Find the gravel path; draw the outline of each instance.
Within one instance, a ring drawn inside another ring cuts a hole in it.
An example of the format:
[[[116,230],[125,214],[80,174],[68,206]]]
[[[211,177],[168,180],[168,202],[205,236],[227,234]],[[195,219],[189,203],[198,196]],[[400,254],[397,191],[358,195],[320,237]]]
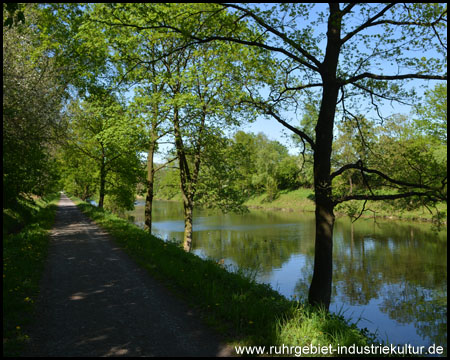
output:
[[[172,295],[145,272],[136,266],[130,258],[114,245],[106,233],[84,216],[67,196],[62,194],[52,232],[47,265],[42,280],[40,296],[36,304],[37,310],[37,321],[30,334],[31,342],[25,356],[209,356],[231,356],[231,348],[221,343],[217,335],[203,325],[188,306]]]

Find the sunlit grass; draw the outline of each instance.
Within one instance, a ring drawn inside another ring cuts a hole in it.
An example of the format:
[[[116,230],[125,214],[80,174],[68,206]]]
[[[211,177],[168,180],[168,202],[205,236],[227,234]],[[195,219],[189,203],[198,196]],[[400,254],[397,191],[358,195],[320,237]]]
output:
[[[254,196],[244,203],[249,207],[254,208],[272,210],[272,209],[290,211],[306,211],[310,212],[315,210],[315,205],[313,199],[313,190],[309,189],[302,189],[304,188],[290,191],[285,190],[280,192],[274,201],[267,201],[267,194],[265,193]]]
[[[28,338],[26,331],[26,325],[30,323],[33,316],[34,304],[39,292],[39,284],[47,255],[48,241],[48,231],[53,223],[58,197],[55,196],[46,200],[39,199],[34,203],[22,203],[13,211],[7,211],[9,230],[4,228],[3,245],[3,356],[17,356]]]
[[[400,205],[394,201],[369,201],[365,207],[366,211],[362,213],[362,217],[371,217],[386,218],[396,220],[408,220],[406,221],[416,220],[431,221],[435,219],[437,209],[445,221],[448,206],[444,203],[438,203],[435,208],[428,208],[424,206],[420,206],[416,208]],[[314,193],[313,189],[300,188],[300,189],[290,191],[286,190],[281,191],[276,199],[272,201],[267,201],[267,194],[263,193],[252,197],[244,204],[251,208],[265,210],[275,210],[299,212],[300,211],[315,212]],[[347,216],[343,206],[338,206],[335,210],[336,216]],[[362,210],[363,201],[353,201],[359,210],[358,213]]]
[[[293,346],[306,346],[310,345],[319,346],[326,346],[330,344],[335,347],[338,346],[351,346],[349,345],[364,346],[369,345],[376,342],[376,337],[367,330],[360,330],[355,323],[349,324],[341,314],[335,314],[329,313],[321,309],[312,308],[308,305],[298,303],[291,313],[289,318],[279,321],[277,332],[278,336],[278,343]]]

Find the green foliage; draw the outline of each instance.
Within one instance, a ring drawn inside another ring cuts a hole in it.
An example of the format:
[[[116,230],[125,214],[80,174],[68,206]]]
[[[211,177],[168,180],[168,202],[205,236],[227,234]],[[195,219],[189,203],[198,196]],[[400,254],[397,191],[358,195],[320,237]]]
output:
[[[25,18],[24,13],[21,8],[21,4],[15,3],[3,3],[3,18],[5,18],[5,10],[8,14],[3,24],[3,28],[4,27],[8,26],[10,28],[15,24],[21,23],[25,23]]]
[[[132,109],[144,126],[149,148],[149,157],[158,149],[158,140],[170,132],[175,139],[179,168],[180,184],[184,199],[191,204],[195,196],[199,203],[208,192],[211,206],[218,206],[228,210],[242,202],[233,186],[229,184],[213,184],[213,178],[206,180],[205,174],[224,174],[224,167],[219,165],[217,152],[213,150],[214,134],[217,128],[224,130],[254,118],[256,112],[247,106],[248,96],[247,90],[256,88],[263,78],[261,71],[264,67],[257,60],[264,57],[263,52],[237,44],[215,43],[199,44],[194,47],[185,47],[183,36],[162,27],[157,30],[147,25],[159,18],[170,16],[173,20],[180,19],[179,25],[190,29],[194,24],[174,15],[206,8],[216,10],[219,6],[212,4],[134,4],[97,4],[86,8],[90,21],[82,25],[83,31],[79,36],[90,46],[95,47],[99,37],[104,45],[111,49],[109,59],[114,65],[121,83],[139,82]],[[157,177],[156,196],[161,196],[161,190],[167,197],[173,194],[172,177],[163,176],[168,184],[161,183],[162,176]],[[207,24],[212,30],[229,17],[218,13],[219,17],[208,18]],[[249,30],[245,25],[234,28],[243,34]],[[230,175],[222,180],[229,183]]]
[[[112,95],[99,88],[98,92],[93,94],[84,101],[72,103],[70,110],[70,131],[71,137],[67,143],[62,156],[62,171],[64,175],[64,189],[85,199],[98,192],[99,197],[106,196],[105,206],[118,211],[122,209],[129,209],[133,207],[137,184],[143,177],[143,171],[139,155],[139,151],[142,147],[138,124],[125,110],[123,105]]]
[[[4,210],[2,219],[8,218],[4,225],[8,224],[7,229],[3,228],[3,356],[18,356],[28,340],[27,328],[33,316],[34,303],[38,297],[40,280],[47,256],[48,240],[48,231],[53,224],[56,208],[57,195],[47,199],[30,202],[20,201],[20,206],[13,212]],[[8,225],[15,223],[13,229]],[[8,231],[15,231],[10,235]]]
[[[417,114],[419,118],[415,120],[415,124],[420,131],[434,139],[442,145],[447,144],[447,83],[442,84],[438,84],[432,89],[425,92],[426,99],[424,104],[420,104],[417,108]],[[439,154],[443,155],[443,146],[439,150]],[[442,160],[442,156],[438,155],[439,156]]]
[[[61,116],[62,102],[65,97],[66,85],[61,71],[52,57],[47,52],[36,29],[36,24],[41,21],[41,14],[33,3],[21,7],[27,19],[26,24],[20,22],[11,27],[4,26],[3,31],[3,186],[3,207],[9,207],[21,193],[32,193],[40,195],[53,191],[57,184],[58,176],[54,164],[53,157],[56,147],[56,141],[64,132],[64,122]]]
[[[68,146],[61,150],[58,155],[59,157],[59,167],[61,175],[60,188],[84,200],[91,198],[95,195],[98,190],[98,184],[96,180],[97,174],[94,170],[96,166],[94,159],[84,156],[80,156],[79,152],[74,148]]]
[[[447,161],[439,155],[443,145],[435,139],[423,134],[412,126],[410,121],[404,117],[396,116],[386,121],[382,129],[380,129],[379,141],[374,152],[379,155],[374,159],[377,167],[382,167],[390,169],[390,176],[405,182],[417,184],[423,184],[432,188],[440,189],[440,196],[445,197],[446,191],[446,187],[442,188],[447,172]],[[397,187],[401,190],[401,185]]]
[[[268,201],[274,200],[277,196],[279,190],[294,189],[298,187],[300,183],[300,173],[299,158],[288,154],[287,148],[278,142],[269,140],[264,134],[260,133],[257,135],[249,134],[239,131],[234,136],[234,146],[240,147],[244,158],[240,163],[240,171],[243,175],[244,183],[249,195],[264,191],[268,192]]]
[[[281,159],[281,160],[277,165],[275,175],[275,179],[277,180],[278,186],[280,190],[292,190],[298,188],[300,185],[300,180],[301,172],[299,166],[299,156],[289,156],[289,155]]]
[[[115,72],[113,64],[109,61],[109,50],[101,33],[94,34],[91,30],[88,11],[90,5],[78,3],[43,3],[38,5],[42,15],[42,19],[37,25],[44,46],[60,68],[64,69],[64,76],[70,84],[72,94],[84,95],[92,92],[95,88],[109,86],[111,74]]]
[[[236,147],[232,146],[231,141],[225,138],[220,133],[210,136],[205,146],[202,158],[202,167],[199,175],[195,203],[207,208],[220,208],[223,212],[236,211],[248,211],[243,204],[246,199],[245,193],[241,191],[241,187],[243,176],[236,165],[241,163],[241,154]]]
[[[169,167],[165,167],[157,172],[155,177],[155,181],[154,190],[156,198],[171,200],[175,196],[180,193],[180,179],[178,169],[173,168]]]
[[[348,127],[346,123],[341,124],[339,135],[334,144],[335,151],[333,157],[337,169],[345,164],[361,162],[364,167],[372,169],[379,169],[396,182],[394,183],[374,173],[363,173],[358,169],[349,170],[333,180],[333,195],[337,197],[349,195],[364,195],[368,196],[395,195],[410,191],[415,188],[420,189],[422,185],[428,192],[429,196],[419,196],[401,198],[387,201],[384,205],[376,205],[372,202],[364,208],[383,214],[404,213],[411,213],[421,208],[427,212],[433,211],[435,219],[442,219],[442,209],[435,207],[436,202],[446,200],[446,176],[447,170],[446,145],[439,135],[431,136],[433,119],[426,122],[422,121],[412,120],[403,115],[394,115],[384,121],[382,125],[376,127],[367,122],[365,118],[354,118],[355,127]],[[346,212],[350,217],[355,218],[359,216],[363,210],[363,203],[352,201],[339,205],[336,210]],[[431,132],[427,133],[426,124]]]
[[[105,203],[105,208],[117,213],[122,213],[126,210],[132,210],[134,207],[134,203],[136,196],[137,185],[144,177],[144,173],[142,170],[142,165],[139,159],[137,151],[133,154],[123,154],[124,156],[117,158],[108,175],[107,180]]]
[[[238,130],[231,139],[227,139],[221,135],[209,135],[204,148],[202,158],[204,168],[200,172],[198,189],[199,193],[196,197],[196,203],[212,207],[219,207],[226,211],[230,210],[230,206],[233,202],[237,207],[252,196],[264,192],[266,193],[266,201],[271,202],[278,197],[280,191],[296,189],[300,186],[302,180],[300,168],[301,157],[289,155],[286,147],[276,141],[271,141],[262,133],[255,135]],[[179,180],[174,179],[176,169],[167,169],[162,173],[157,175],[156,196],[165,199],[171,199],[179,190]]]

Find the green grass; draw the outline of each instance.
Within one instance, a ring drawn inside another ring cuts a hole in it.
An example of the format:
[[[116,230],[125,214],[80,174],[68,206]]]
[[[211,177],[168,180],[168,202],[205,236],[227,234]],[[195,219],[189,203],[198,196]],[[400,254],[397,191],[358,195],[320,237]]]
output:
[[[265,193],[251,197],[250,199],[245,202],[245,205],[251,208],[266,210],[302,211],[314,211],[315,209],[313,198],[314,193],[312,189],[306,189],[303,188],[295,190],[289,191],[286,190],[280,191],[276,199],[270,202],[266,200],[268,195]]]
[[[18,356],[28,337],[25,329],[33,317],[34,304],[39,292],[39,284],[47,255],[48,244],[49,240],[48,231],[53,224],[57,201],[60,197],[56,195],[45,200],[39,199],[34,203],[21,200],[13,209],[4,209],[3,214],[4,223],[3,234],[3,356]]]
[[[312,189],[301,188],[301,189],[289,191],[285,190],[281,191],[276,199],[270,202],[266,200],[268,195],[264,193],[254,196],[244,203],[251,209],[283,211],[297,211],[315,212],[314,193]],[[425,207],[414,208],[407,205],[394,205],[395,201],[369,201],[365,207],[366,210],[361,217],[373,217],[386,218],[396,220],[403,220],[410,221],[414,220],[429,221],[435,220],[434,215]],[[448,206],[444,203],[439,203],[436,207],[438,211],[442,214],[442,218],[445,220]],[[347,216],[344,207],[339,206],[334,209],[337,216]],[[358,209],[356,216],[362,210],[363,201],[352,201],[352,205]],[[433,213],[436,213],[435,208]]]
[[[331,314],[313,309],[299,302],[289,300],[266,285],[257,283],[243,271],[233,274],[214,261],[202,259],[181,249],[179,244],[165,242],[151,235],[134,225],[106,211],[99,209],[76,198],[72,198],[80,209],[113,237],[117,244],[154,277],[161,281],[178,296],[182,297],[199,310],[206,321],[223,334],[232,344],[268,346],[284,344],[294,346],[318,341],[322,345],[352,344],[365,345],[374,340],[367,332],[357,329],[356,325],[347,323],[342,316]]]

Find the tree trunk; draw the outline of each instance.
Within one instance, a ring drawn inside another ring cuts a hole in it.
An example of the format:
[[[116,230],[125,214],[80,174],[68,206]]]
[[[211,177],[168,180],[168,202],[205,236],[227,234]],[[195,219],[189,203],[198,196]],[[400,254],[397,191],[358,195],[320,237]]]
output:
[[[98,206],[99,208],[103,208],[105,194],[106,176],[106,166],[104,161],[104,157],[103,156],[100,171],[100,182],[99,201]]]
[[[156,145],[152,142],[149,148],[147,162],[147,170],[148,168],[147,177],[147,188],[145,208],[145,229],[151,234],[152,226],[152,207],[154,192],[154,165],[153,161],[155,146]]]
[[[192,202],[186,203],[184,201],[184,215],[185,227],[183,243],[184,250],[187,252],[190,252],[192,248],[193,225],[192,223],[193,221],[193,206]]]
[[[308,300],[311,305],[324,307],[328,311],[331,299],[332,279],[332,257],[333,243],[332,238],[333,234],[334,218],[333,209],[326,205],[327,204],[316,203],[316,209],[315,213],[316,221],[316,229],[315,250],[314,269],[312,281],[310,287]]]
[[[185,223],[183,244],[185,251],[190,252],[192,245],[192,235],[193,229],[192,224],[193,202],[192,180],[188,164],[184,147],[180,128],[178,108],[175,106],[173,120],[175,140],[175,144],[177,151],[177,156],[179,161],[180,177],[180,184],[183,201],[184,211],[184,223]]]
[[[331,170],[331,155],[335,109],[335,105],[337,98],[337,87],[332,84],[324,85],[324,91],[322,103],[316,128],[316,150],[314,154],[314,167],[315,211],[316,232],[315,239],[315,248],[314,271],[309,293],[309,303],[313,305],[318,305],[328,310],[331,298],[332,272],[333,229],[335,216],[333,212],[334,206],[332,199],[332,187],[330,174]]]
[[[328,311],[331,299],[332,277],[333,231],[335,217],[333,212],[334,206],[332,198],[331,160],[334,120],[339,88],[336,74],[340,49],[340,32],[341,16],[338,4],[331,3],[327,35],[327,47],[325,57],[320,69],[323,83],[323,89],[322,100],[317,124],[315,129],[316,135],[316,148],[314,154],[314,177],[315,199],[316,204],[315,215],[316,226],[315,245],[314,271],[309,293],[308,301],[311,305],[324,307]]]

